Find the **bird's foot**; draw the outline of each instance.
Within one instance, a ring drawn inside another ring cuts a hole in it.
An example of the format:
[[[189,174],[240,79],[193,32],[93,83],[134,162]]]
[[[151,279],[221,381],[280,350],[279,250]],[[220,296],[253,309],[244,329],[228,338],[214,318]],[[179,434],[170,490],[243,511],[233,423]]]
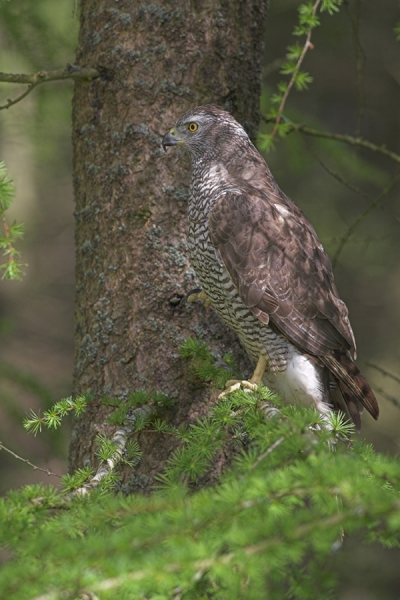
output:
[[[192,303],[200,299],[204,301],[204,305],[206,308],[211,305],[211,302],[206,294],[203,290],[199,289],[195,289],[188,293],[184,299],[185,300],[189,303]]]
[[[260,355],[253,375],[250,380],[231,380],[227,381],[226,386],[226,390],[220,394],[218,398],[221,399],[241,388],[245,390],[256,391],[259,385],[262,381],[263,374],[264,374],[267,363],[266,358],[262,355]]]
[[[217,398],[221,399],[227,396],[237,390],[241,388],[245,390],[256,391],[258,388],[258,384],[252,382],[247,380],[229,380],[226,384],[227,389],[220,394]]]

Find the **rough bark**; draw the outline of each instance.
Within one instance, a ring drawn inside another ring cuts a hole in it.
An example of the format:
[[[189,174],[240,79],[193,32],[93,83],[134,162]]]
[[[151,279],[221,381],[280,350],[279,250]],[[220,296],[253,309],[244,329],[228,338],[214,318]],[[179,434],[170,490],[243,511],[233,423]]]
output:
[[[74,382],[74,393],[125,397],[134,389],[164,391],[176,400],[166,417],[177,424],[190,421],[204,414],[216,397],[188,375],[184,361],[178,355],[179,346],[188,335],[203,336],[216,352],[234,350],[246,370],[245,358],[234,336],[213,312],[198,303],[177,308],[176,301],[197,284],[186,254],[186,214],[190,165],[178,150],[165,155],[160,145],[161,137],[185,111],[198,105],[212,102],[227,108],[254,137],[259,121],[260,67],[265,0],[200,0],[175,2],[123,0],[81,0],[81,26],[76,64],[101,69],[104,76],[90,83],[76,83],[73,105],[73,133],[76,215],[76,352]],[[107,413],[97,408],[89,410],[75,425],[70,450],[70,468],[74,470],[93,458],[93,440]],[[146,487],[171,450],[170,441],[153,433],[143,434],[139,439],[145,454],[131,484]]]

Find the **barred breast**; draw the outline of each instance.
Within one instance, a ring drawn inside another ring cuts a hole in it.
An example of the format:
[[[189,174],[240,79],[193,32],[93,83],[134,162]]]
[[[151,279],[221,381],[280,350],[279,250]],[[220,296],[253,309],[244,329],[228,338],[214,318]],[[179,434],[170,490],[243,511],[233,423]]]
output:
[[[210,240],[208,221],[208,213],[218,196],[226,191],[225,186],[208,175],[207,184],[193,176],[188,214],[189,218],[188,247],[190,259],[203,289],[210,300],[212,305],[226,323],[236,332],[250,357],[251,361],[256,363],[261,353],[265,356],[270,370],[274,372],[285,371],[287,363],[289,344],[284,337],[274,332],[269,326],[264,324],[255,317],[243,303],[220,257]]]

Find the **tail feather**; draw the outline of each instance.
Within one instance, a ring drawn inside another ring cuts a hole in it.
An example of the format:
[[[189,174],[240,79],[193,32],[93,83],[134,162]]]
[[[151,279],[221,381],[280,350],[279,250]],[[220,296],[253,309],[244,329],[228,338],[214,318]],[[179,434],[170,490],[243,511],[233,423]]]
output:
[[[348,410],[358,430],[361,426],[360,415],[363,405],[374,419],[378,419],[379,413],[379,407],[374,394],[366,379],[361,373],[350,357],[343,353],[336,352],[335,356],[329,355],[320,358],[328,368],[336,380]]]
[[[338,386],[343,398],[344,402],[349,413],[354,423],[357,432],[361,432],[361,417],[363,410],[363,406],[360,401],[351,394],[343,383],[338,379]]]
[[[361,432],[361,415],[363,411],[363,406],[356,398],[349,393],[345,385],[342,384],[333,374],[329,372],[329,401],[335,411],[341,411],[346,414],[347,412],[354,423],[357,432]]]

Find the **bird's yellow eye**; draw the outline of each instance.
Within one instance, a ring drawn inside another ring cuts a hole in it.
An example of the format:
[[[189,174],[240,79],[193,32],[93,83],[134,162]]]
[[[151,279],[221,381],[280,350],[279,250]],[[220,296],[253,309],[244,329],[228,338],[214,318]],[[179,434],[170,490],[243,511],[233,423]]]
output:
[[[188,128],[190,132],[194,132],[198,129],[198,125],[196,123],[192,122],[191,122],[188,127]]]

